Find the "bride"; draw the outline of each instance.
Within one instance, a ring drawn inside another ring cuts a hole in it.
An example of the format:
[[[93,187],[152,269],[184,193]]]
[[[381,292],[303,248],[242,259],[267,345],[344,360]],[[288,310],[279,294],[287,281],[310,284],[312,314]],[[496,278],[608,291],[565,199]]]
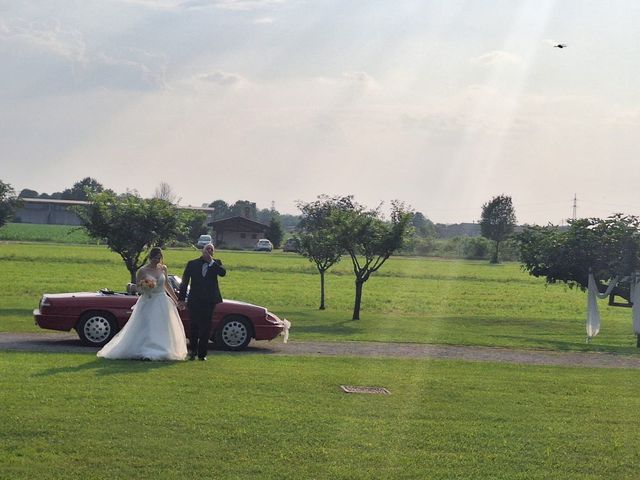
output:
[[[167,268],[162,262],[163,258],[162,249],[155,247],[150,250],[148,263],[139,269],[136,274],[137,289],[141,294],[133,308],[133,312],[127,323],[117,335],[97,353],[98,357],[110,359],[176,360],[184,360],[187,355],[186,339],[183,325],[176,307],[177,297],[170,287],[167,278]]]

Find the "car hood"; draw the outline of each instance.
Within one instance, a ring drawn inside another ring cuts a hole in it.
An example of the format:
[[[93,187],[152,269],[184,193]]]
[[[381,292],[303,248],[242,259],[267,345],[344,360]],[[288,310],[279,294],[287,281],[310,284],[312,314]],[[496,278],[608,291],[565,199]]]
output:
[[[53,294],[45,293],[44,296],[54,299],[57,298],[70,298],[74,297],[83,298],[88,298],[92,297],[103,296],[104,294],[97,292],[74,292],[72,293],[59,293]]]

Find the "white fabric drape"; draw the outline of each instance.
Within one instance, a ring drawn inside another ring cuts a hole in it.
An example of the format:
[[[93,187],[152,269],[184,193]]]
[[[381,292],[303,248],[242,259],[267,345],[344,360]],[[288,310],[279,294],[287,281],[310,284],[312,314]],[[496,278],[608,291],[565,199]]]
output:
[[[602,294],[598,292],[597,284],[594,275],[590,273],[588,279],[587,319],[586,326],[587,337],[589,340],[597,335],[600,329],[600,317],[597,302],[598,298],[602,299],[607,298],[618,283],[618,277],[614,278],[610,283],[606,291]],[[634,315],[634,329],[635,327],[635,313]],[[640,318],[637,320],[640,326]],[[639,295],[640,293],[640,289],[637,289]],[[640,312],[639,312],[637,317],[640,317]]]
[[[633,328],[636,335],[640,335],[640,284],[638,284],[638,277],[634,275],[634,277],[630,284],[630,300],[632,303],[632,310]]]

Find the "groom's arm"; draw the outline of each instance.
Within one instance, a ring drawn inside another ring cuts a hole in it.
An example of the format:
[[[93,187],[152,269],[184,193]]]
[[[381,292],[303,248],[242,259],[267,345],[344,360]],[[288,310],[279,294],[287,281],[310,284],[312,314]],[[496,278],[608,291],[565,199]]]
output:
[[[224,277],[226,274],[226,269],[222,266],[222,262],[218,259],[214,259],[213,269],[216,274],[221,277]]]
[[[185,300],[188,286],[190,279],[191,274],[190,271],[190,261],[186,266],[183,275],[178,297],[178,300],[183,302]]]

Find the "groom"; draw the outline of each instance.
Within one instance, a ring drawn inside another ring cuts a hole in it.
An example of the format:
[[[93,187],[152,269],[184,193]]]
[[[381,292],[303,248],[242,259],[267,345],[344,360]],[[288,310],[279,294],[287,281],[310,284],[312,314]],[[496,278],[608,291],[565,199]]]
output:
[[[218,283],[218,276],[222,277],[226,275],[226,271],[220,260],[212,258],[215,250],[213,244],[209,243],[203,247],[201,257],[188,262],[185,268],[178,297],[180,307],[184,309],[184,301],[186,297],[188,286],[191,282],[187,304],[190,320],[189,345],[189,359],[194,360],[196,356],[202,361],[206,360],[208,344],[211,332],[212,317],[215,306],[222,301],[221,295]]]

